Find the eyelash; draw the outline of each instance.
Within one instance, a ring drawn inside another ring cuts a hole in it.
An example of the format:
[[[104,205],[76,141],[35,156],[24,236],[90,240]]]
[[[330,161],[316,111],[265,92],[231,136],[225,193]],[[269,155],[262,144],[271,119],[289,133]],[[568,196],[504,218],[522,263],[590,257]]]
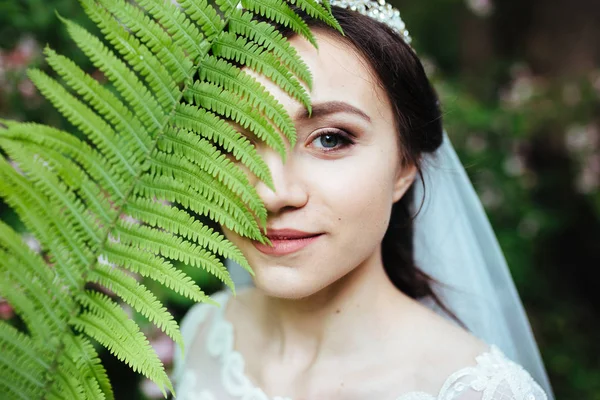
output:
[[[325,148],[319,150],[326,153],[339,151],[343,149],[351,146],[355,143],[350,134],[342,130],[336,129],[328,129],[319,133],[311,142],[311,144],[318,140],[324,136],[331,136],[335,137],[339,139],[341,143],[340,145],[334,148],[329,149]]]

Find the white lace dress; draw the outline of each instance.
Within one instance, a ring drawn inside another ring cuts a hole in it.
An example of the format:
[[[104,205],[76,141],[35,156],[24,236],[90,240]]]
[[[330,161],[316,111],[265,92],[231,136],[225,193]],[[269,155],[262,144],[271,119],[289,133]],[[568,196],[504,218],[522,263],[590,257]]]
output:
[[[244,372],[245,364],[242,355],[233,349],[234,335],[232,324],[224,318],[223,311],[230,295],[222,291],[212,297],[221,304],[221,308],[200,304],[193,307],[185,317],[181,327],[187,352],[194,355],[182,360],[176,352],[173,376],[176,386],[177,400],[293,400],[282,396],[269,397],[259,388],[254,386]],[[522,367],[506,358],[497,347],[491,345],[490,350],[479,355],[473,365],[459,370],[449,376],[437,395],[419,392],[414,392],[398,395],[395,400],[547,400],[547,396],[540,387]]]

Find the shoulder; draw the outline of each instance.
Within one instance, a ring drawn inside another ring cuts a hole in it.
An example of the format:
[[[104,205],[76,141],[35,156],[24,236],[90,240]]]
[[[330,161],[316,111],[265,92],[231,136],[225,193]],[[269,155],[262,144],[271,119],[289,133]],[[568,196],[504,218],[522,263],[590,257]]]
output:
[[[439,388],[446,379],[454,372],[466,366],[472,366],[478,358],[489,350],[490,346],[453,321],[443,317],[418,303],[419,316],[415,321],[415,336],[414,343],[420,344],[414,348],[419,350],[419,358],[425,362],[419,366],[421,371],[425,371],[422,376],[430,381],[428,387]],[[431,360],[435,360],[434,367],[431,366]]]
[[[418,347],[422,352],[416,362],[418,373],[417,386],[425,392],[415,392],[398,398],[398,400],[548,400],[545,393],[525,369],[505,356],[498,347],[489,345],[456,324],[426,309],[419,311],[415,326],[420,338],[414,342],[423,344]]]
[[[477,357],[475,366],[464,368],[452,374],[447,380],[441,389],[437,400],[547,400],[546,394],[523,367],[510,360],[495,346],[491,346],[490,349]]]

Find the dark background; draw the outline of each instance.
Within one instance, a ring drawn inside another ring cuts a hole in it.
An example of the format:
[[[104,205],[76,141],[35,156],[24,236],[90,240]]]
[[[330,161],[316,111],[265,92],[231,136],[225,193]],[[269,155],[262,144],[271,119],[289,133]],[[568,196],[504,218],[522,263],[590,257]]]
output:
[[[530,318],[558,399],[600,399],[599,282],[600,273],[600,75],[600,0],[397,0],[394,4],[398,7],[414,39],[414,44],[436,86],[444,106],[446,127],[482,199],[503,248]],[[54,10],[87,25],[76,0],[0,0],[0,117],[37,121],[57,125],[64,124],[63,119],[42,100],[24,74],[27,66],[45,67],[40,52],[47,45],[93,69],[69,41]],[[109,356],[105,357],[118,399],[138,399],[154,397],[153,387]],[[165,362],[169,363],[172,356],[172,345],[148,326],[146,331]],[[158,291],[178,317],[182,315],[191,304],[158,286]],[[219,288],[213,280],[199,272],[193,271],[209,292]],[[0,300],[0,318],[13,318],[11,307]],[[14,215],[0,202],[0,218],[11,221]]]

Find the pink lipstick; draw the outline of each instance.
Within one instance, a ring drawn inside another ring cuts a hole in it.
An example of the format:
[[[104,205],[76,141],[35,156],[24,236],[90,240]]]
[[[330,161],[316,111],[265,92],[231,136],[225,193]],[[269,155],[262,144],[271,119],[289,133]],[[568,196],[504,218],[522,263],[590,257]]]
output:
[[[254,246],[261,252],[268,255],[273,255],[280,256],[293,253],[300,250],[314,242],[323,234],[319,233],[311,233],[290,229],[267,229],[267,236],[273,245],[262,244],[258,242],[253,242]]]

